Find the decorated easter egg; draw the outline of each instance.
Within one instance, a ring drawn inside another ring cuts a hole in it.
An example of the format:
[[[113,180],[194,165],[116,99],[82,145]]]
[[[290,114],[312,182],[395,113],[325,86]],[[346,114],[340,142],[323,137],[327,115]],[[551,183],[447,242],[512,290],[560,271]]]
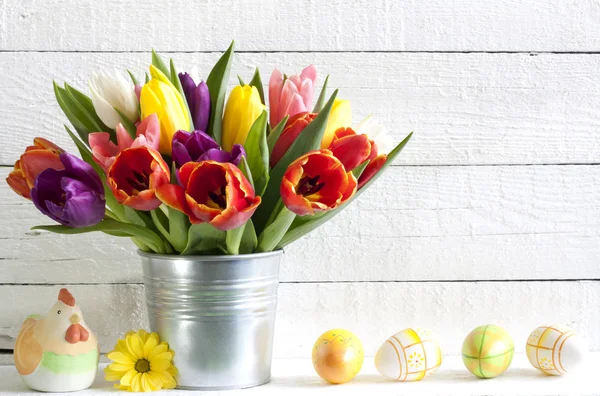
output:
[[[527,341],[526,350],[527,356],[530,362],[535,368],[548,375],[562,375],[577,368],[583,361],[587,352],[587,348],[583,339],[572,329],[568,327],[559,325],[539,327],[532,332]]]
[[[377,369],[383,376],[400,381],[418,381],[426,376],[431,374],[440,367],[443,359],[443,354],[438,341],[431,331],[417,328],[415,329],[408,328],[403,330],[387,339],[381,346],[377,352],[375,359],[375,364]]]
[[[514,353],[514,345],[511,336],[503,328],[493,325],[485,325],[476,328],[467,336],[463,344],[462,353],[463,362],[468,370],[473,374],[481,378],[492,378],[500,375],[509,367],[512,361]]]
[[[330,383],[339,384],[347,382],[351,380],[357,375],[361,368],[364,360],[364,353],[361,342],[356,335],[349,331],[341,329],[335,329],[323,333],[317,340],[314,345],[312,355],[313,364],[316,371],[319,376]]]

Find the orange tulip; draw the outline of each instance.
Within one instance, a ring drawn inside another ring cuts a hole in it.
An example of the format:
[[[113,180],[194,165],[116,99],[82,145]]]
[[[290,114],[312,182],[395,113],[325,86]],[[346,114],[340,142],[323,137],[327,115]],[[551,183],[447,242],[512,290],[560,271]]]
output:
[[[330,150],[322,149],[312,151],[295,160],[287,169],[283,177],[280,189],[282,199],[287,208],[298,215],[302,216],[330,210],[337,207],[353,196],[357,189],[357,181],[351,172],[347,172],[340,160],[334,156]]]
[[[208,223],[221,230],[230,230],[238,227],[245,223],[254,213],[261,201],[260,197],[255,195],[254,189],[238,167],[230,163],[221,163],[210,160],[199,162],[188,162],[179,169],[179,178],[182,185],[167,184],[160,187],[157,191],[158,198],[167,205],[186,214],[192,224]]]
[[[317,115],[317,113],[313,113],[303,112],[304,113],[299,113],[289,118],[280,136],[274,146],[270,161],[270,164],[272,168],[276,165],[285,154],[289,148],[305,127],[311,122],[312,122]]]
[[[44,138],[36,137],[33,146],[28,146],[25,151],[15,163],[13,171],[9,175],[6,180],[10,187],[18,194],[27,199],[31,199],[30,190],[34,187],[35,181],[40,173],[49,168],[60,170],[64,169],[64,165],[60,160],[59,155],[65,151]]]
[[[156,196],[156,189],[170,181],[170,173],[169,168],[158,151],[146,146],[140,146],[138,147],[125,149],[119,153],[113,163],[110,167],[107,176],[107,182],[117,201],[126,206],[139,210],[147,211],[155,209],[162,203]]]
[[[362,188],[383,166],[387,160],[387,154],[381,154],[374,159],[368,164],[363,172],[359,178],[358,183],[358,189]]]
[[[334,156],[338,158],[342,163],[347,171],[351,171],[360,164],[369,159],[374,159],[377,155],[377,148],[374,142],[369,139],[367,135],[360,135],[350,128],[339,128],[335,133],[331,144],[328,149],[332,151]]]

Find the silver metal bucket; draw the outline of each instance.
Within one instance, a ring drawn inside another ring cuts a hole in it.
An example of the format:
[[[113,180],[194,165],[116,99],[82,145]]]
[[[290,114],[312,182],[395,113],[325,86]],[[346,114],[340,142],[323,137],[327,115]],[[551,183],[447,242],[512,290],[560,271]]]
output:
[[[158,333],[162,339],[168,342],[175,355],[174,362],[179,371],[178,388],[187,389],[216,390],[247,388],[264,384],[270,380],[279,268],[283,251],[232,256],[174,256],[139,253],[142,259],[146,297],[151,330]]]

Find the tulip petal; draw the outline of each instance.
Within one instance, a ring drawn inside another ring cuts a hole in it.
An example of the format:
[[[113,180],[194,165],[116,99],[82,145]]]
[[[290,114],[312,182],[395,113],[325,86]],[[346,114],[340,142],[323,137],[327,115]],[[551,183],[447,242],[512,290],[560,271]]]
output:
[[[184,188],[178,185],[172,184],[164,184],[156,189],[155,193],[158,198],[164,203],[168,206],[186,214],[190,214],[190,211],[186,201],[185,192]]]
[[[358,183],[358,189],[362,188],[373,176],[375,176],[387,161],[387,156],[388,155],[384,154],[379,155],[369,163],[359,178]]]
[[[136,128],[136,136],[144,136],[146,139],[146,145],[151,148],[155,150],[159,150],[160,134],[160,123],[158,118],[156,114],[152,113],[145,118],[143,120]]]
[[[32,188],[39,174],[49,168],[59,170],[64,169],[64,165],[58,156],[54,152],[47,150],[32,150],[24,153],[19,159],[22,173],[29,188]]]
[[[121,151],[127,148],[131,147],[132,143],[133,143],[133,139],[126,130],[121,123],[118,123],[116,130],[117,141],[118,151]]]
[[[269,82],[269,95],[270,117],[270,122],[271,126],[275,126],[284,116],[279,115],[279,106],[281,91],[283,87],[283,76],[281,72],[276,67],[272,73]]]
[[[351,172],[354,168],[368,159],[371,153],[371,143],[366,135],[358,135],[354,134],[354,135],[341,138],[333,141],[329,148],[333,153],[334,156],[340,160],[346,170]]]

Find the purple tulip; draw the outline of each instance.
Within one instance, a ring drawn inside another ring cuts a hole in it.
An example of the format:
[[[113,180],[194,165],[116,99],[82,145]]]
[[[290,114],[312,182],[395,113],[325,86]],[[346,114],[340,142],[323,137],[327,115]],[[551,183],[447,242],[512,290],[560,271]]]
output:
[[[207,84],[202,80],[197,86],[191,77],[188,73],[179,73],[179,78],[189,107],[195,129],[206,132],[208,127],[211,109],[211,102],[209,90]]]
[[[197,130],[191,133],[183,131],[179,131],[174,135],[172,143],[172,155],[178,169],[188,162],[198,162],[206,160],[212,160],[223,163],[229,162],[237,166],[241,160],[241,157],[246,155],[244,148],[240,144],[235,144],[231,152],[224,151],[219,146],[209,135],[201,131]]]
[[[64,170],[47,169],[38,175],[31,193],[32,201],[41,212],[54,220],[66,226],[78,228],[92,226],[98,223],[103,219],[105,212],[104,188],[99,176],[89,164],[78,158],[68,153],[62,153],[59,157],[64,166]]]

